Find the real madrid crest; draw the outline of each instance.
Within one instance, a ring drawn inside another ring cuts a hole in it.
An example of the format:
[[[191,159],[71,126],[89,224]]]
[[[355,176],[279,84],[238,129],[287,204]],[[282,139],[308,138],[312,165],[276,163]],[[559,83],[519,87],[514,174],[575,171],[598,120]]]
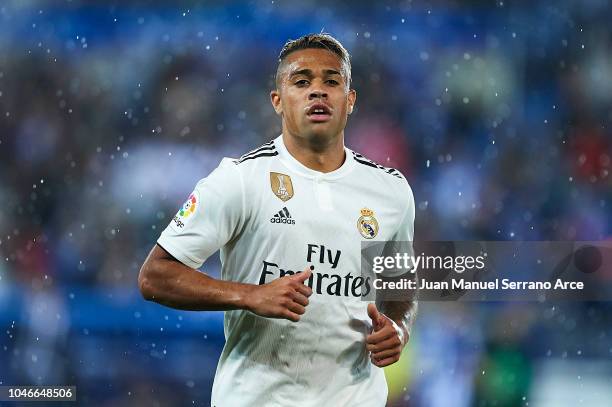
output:
[[[361,215],[357,222],[357,226],[358,230],[363,237],[367,239],[373,239],[377,234],[379,230],[379,226],[378,222],[374,216],[374,212],[368,208],[364,208],[360,210]]]
[[[280,199],[285,202],[293,197],[294,193],[292,182],[290,176],[282,173],[270,172],[270,178],[271,188],[274,194]]]

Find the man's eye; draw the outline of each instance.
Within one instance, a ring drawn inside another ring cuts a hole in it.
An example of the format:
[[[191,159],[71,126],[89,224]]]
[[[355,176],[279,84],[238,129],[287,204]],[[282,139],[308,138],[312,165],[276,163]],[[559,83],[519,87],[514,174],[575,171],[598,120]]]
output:
[[[335,80],[331,79],[330,79],[326,81],[328,82],[326,83],[328,83],[334,86],[339,84],[339,82]]]
[[[295,82],[295,85],[299,86],[299,87],[308,85],[309,82],[307,80],[303,79],[301,80],[299,80]]]

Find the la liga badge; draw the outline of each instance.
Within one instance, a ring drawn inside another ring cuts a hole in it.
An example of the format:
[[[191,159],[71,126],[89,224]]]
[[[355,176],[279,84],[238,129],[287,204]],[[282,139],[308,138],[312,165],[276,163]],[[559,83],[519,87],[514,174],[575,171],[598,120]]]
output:
[[[185,225],[188,220],[191,219],[200,206],[199,197],[195,190],[189,197],[173,218],[173,222],[177,227],[182,229]]]

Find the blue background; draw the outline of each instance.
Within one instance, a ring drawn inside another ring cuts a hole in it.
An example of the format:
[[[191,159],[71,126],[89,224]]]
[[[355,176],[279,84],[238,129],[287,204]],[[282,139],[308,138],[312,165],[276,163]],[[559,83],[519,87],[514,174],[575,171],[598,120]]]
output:
[[[221,313],[174,311],[141,299],[136,282],[139,267],[158,236],[200,178],[206,176],[224,156],[237,156],[279,135],[281,125],[269,102],[278,52],[286,40],[311,32],[330,32],[351,51],[358,101],[346,131],[346,145],[383,164],[401,169],[413,188],[417,207],[416,237],[425,240],[605,240],[611,239],[612,65],[611,5],[604,1],[454,1],[354,2],[286,1],[153,3],[10,1],[0,5],[0,384],[77,384],[79,405],[206,405],[223,339]],[[387,370],[391,405],[427,406],[604,405],[612,404],[612,336],[609,303],[568,302],[556,304],[516,303],[445,304],[424,302],[411,342],[400,363]],[[204,264],[206,272],[218,276],[217,257]]]

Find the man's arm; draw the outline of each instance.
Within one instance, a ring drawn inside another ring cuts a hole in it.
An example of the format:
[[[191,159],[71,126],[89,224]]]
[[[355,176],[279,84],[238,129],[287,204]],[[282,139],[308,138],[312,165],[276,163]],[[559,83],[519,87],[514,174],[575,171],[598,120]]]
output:
[[[295,322],[299,320],[309,302],[308,298],[312,293],[312,289],[302,283],[310,277],[311,270],[307,268],[304,272],[280,278],[263,285],[245,284],[218,280],[185,265],[174,258],[158,244],[154,246],[141,268],[138,279],[139,288],[144,298],[172,308],[187,310],[225,310],[244,309],[264,317],[288,319]]]
[[[384,301],[380,303],[380,311],[396,323],[398,327],[402,329],[404,336],[404,344],[408,343],[412,329],[412,325],[415,321],[418,307],[418,303],[415,301]]]
[[[417,307],[416,297],[395,301],[385,300],[377,301],[378,307],[374,304],[368,304],[368,314],[372,320],[373,328],[371,334],[366,337],[366,348],[370,353],[372,363],[379,367],[383,367],[397,362],[400,358],[402,349],[409,341],[412,326],[416,317]],[[414,238],[414,228],[415,210],[414,197],[411,189],[404,178],[404,186],[399,196],[407,196],[407,204],[403,218],[393,238],[388,241],[389,246],[385,245],[384,250],[390,253],[397,253],[401,251],[407,253],[413,253],[412,242]],[[410,243],[407,248],[403,245],[406,241]],[[398,247],[397,242],[403,242]],[[416,274],[411,276],[416,279]]]
[[[416,317],[417,307],[417,301],[384,301],[380,303],[380,312],[375,304],[368,304],[368,314],[372,320],[373,324],[373,331],[366,339],[366,348],[370,353],[372,363],[379,367],[383,367],[397,362],[400,358],[403,348],[409,341],[412,325]]]
[[[412,326],[416,318],[418,304],[416,300],[411,301],[385,301],[381,302],[379,308],[382,313],[396,323],[403,333],[404,345],[408,342]]]

